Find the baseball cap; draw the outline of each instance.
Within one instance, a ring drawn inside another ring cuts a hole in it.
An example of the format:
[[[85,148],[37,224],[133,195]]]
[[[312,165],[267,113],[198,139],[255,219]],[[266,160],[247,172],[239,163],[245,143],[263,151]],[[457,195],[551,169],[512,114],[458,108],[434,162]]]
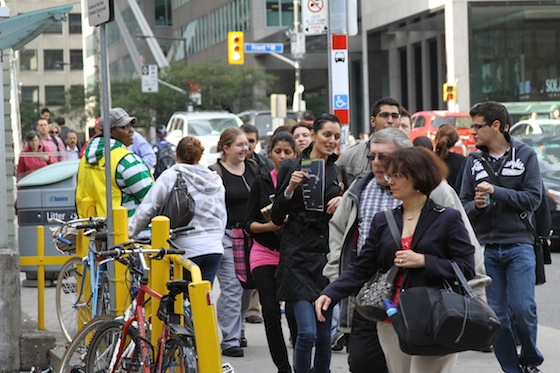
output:
[[[158,125],[156,130],[157,136],[161,137],[165,137],[167,134],[166,126],[164,124],[160,124]]]
[[[120,127],[124,127],[130,123],[133,125],[137,122],[135,117],[130,117],[124,109],[118,107],[110,110],[109,113],[110,128]],[[104,130],[104,121],[102,117],[98,122],[99,129]]]

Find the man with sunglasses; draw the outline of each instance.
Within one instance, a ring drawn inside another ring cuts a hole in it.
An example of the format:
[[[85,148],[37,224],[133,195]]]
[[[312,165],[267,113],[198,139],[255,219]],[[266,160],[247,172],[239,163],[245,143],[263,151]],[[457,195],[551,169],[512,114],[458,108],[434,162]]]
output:
[[[475,105],[470,111],[472,122],[471,128],[478,150],[468,155],[465,162],[460,193],[461,200],[472,222],[479,241],[483,245],[487,272],[493,281],[488,288],[488,303],[496,313],[502,326],[493,345],[495,354],[504,372],[510,373],[529,372],[539,372],[538,366],[543,362],[543,357],[536,345],[537,325],[537,316],[535,298],[535,269],[534,238],[519,214],[526,213],[531,220],[542,199],[542,181],[537,156],[531,147],[510,137],[507,131],[509,127],[509,115],[506,108],[500,103],[489,101]],[[521,354],[517,353],[512,324],[521,344]]]
[[[372,106],[370,120],[370,124],[374,133],[384,128],[389,127],[399,128],[401,118],[400,105],[394,98],[386,97],[379,100]],[[349,148],[341,154],[336,163],[340,166],[344,167],[347,174],[348,182],[349,186],[354,179],[369,167],[369,163],[366,158],[369,151],[369,144],[371,140],[371,136],[367,141],[363,141]]]
[[[329,224],[329,247],[328,262],[322,273],[333,282],[345,268],[356,259],[367,238],[374,215],[379,212],[397,207],[401,202],[394,199],[388,186],[384,159],[396,150],[413,146],[406,133],[397,128],[386,128],[375,132],[370,139],[368,151],[364,157],[369,165],[368,170],[359,175],[344,195]],[[340,302],[339,331],[346,333],[348,349],[348,362],[351,373],[387,372],[384,356],[377,337],[376,323],[366,319],[354,310],[355,297],[350,297]],[[467,216],[458,197],[453,189],[444,180],[429,196],[439,206],[455,208],[460,211],[472,243],[475,248],[475,278],[469,282],[478,296],[485,297],[485,287],[490,281],[484,270],[483,255]]]

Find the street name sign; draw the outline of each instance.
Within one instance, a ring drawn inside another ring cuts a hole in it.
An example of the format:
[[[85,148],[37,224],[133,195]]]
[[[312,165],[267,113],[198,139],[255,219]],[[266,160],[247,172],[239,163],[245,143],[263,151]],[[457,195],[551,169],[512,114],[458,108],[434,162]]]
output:
[[[283,44],[279,43],[245,43],[244,47],[245,53],[269,53],[273,52],[278,53],[283,53],[284,49]]]

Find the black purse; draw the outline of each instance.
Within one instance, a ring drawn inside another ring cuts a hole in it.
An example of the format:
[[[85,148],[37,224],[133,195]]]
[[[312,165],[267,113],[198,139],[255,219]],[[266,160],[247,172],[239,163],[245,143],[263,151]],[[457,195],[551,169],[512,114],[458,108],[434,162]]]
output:
[[[401,350],[409,355],[442,355],[469,350],[486,350],[493,342],[501,326],[496,314],[488,305],[477,297],[468,284],[466,279],[456,263],[450,260],[459,286],[463,293],[455,292],[451,285],[444,281],[444,288],[422,287],[415,287],[403,290],[399,295],[399,311],[391,319],[398,336]]]

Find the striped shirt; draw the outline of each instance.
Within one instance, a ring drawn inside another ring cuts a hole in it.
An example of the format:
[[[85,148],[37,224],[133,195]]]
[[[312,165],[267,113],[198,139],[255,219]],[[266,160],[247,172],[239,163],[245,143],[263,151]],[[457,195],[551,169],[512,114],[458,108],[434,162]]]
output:
[[[401,202],[393,197],[389,188],[378,184],[375,178],[372,178],[361,193],[358,216],[358,235],[357,250],[359,254],[369,234],[373,218],[376,213],[395,208],[401,204]]]

